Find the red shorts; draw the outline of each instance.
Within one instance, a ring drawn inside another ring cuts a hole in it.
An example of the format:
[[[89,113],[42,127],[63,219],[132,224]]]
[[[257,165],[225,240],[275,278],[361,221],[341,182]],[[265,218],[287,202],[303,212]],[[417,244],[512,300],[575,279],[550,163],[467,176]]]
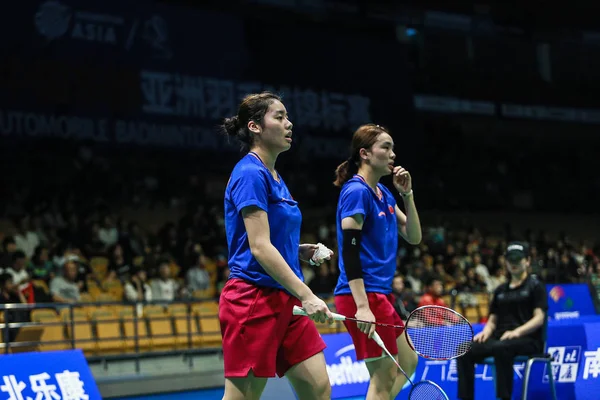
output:
[[[377,322],[404,326],[403,322],[393,307],[393,294],[386,295],[379,293],[367,293],[370,308]],[[344,321],[344,325],[351,336],[355,347],[356,356],[357,360],[363,360],[369,358],[376,358],[385,355],[377,343],[359,330],[356,322],[352,321]],[[397,329],[386,327],[377,327],[376,331],[379,335],[390,353],[394,355],[398,353],[397,338],[403,333],[404,329]],[[335,303],[337,312],[348,317],[354,317],[357,311],[357,307],[352,295],[335,295]]]
[[[229,279],[224,287],[220,298],[219,316],[223,342],[224,368],[226,378],[246,377],[251,369],[256,377],[283,377],[291,367],[323,351],[326,346],[313,321],[303,316],[294,316],[292,312],[295,305],[301,305],[300,301],[282,290],[255,286],[241,279]]]

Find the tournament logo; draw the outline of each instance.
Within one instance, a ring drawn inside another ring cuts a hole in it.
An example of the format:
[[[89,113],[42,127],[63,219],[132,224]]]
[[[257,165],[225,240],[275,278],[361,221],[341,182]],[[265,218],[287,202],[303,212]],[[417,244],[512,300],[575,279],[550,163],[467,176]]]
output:
[[[48,1],[42,4],[41,4],[34,18],[35,27],[41,35],[51,40],[61,37],[66,34],[69,28],[72,14],[70,8],[56,1]]]

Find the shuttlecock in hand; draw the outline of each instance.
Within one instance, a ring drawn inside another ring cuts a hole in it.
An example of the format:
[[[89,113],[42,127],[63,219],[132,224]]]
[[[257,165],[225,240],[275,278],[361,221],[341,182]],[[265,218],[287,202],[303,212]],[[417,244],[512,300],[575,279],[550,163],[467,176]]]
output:
[[[330,260],[332,255],[333,255],[333,251],[331,250],[321,243],[318,243],[317,246],[318,246],[313,255],[309,261],[310,264],[314,266],[318,266],[323,263],[324,260]]]

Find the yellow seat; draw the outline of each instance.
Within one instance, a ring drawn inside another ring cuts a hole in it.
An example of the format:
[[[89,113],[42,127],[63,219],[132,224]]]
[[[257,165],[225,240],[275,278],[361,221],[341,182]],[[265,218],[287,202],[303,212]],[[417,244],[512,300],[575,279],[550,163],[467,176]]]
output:
[[[88,293],[81,293],[80,296],[80,300],[78,300],[82,303],[90,303],[94,302],[93,297]]]
[[[218,316],[218,303],[215,301],[206,301],[202,302],[193,304],[192,308],[193,312],[197,313],[198,315],[209,316],[214,315]]]
[[[112,302],[116,302],[117,300],[112,294],[106,293],[99,293],[96,297],[96,302],[108,302],[106,303]]]
[[[99,279],[103,279],[107,274],[109,262],[108,258],[102,257],[94,257],[90,259],[90,267],[93,272]]]
[[[182,348],[189,347],[194,345],[198,345],[202,342],[202,338],[199,333],[197,314],[192,313],[188,314],[187,306],[183,304],[178,305],[173,305],[169,306],[169,311],[174,321],[176,333],[176,342],[177,346]]]
[[[53,309],[33,309],[31,313],[31,317],[32,321],[36,321],[40,318],[45,316],[52,317],[56,317],[58,316],[57,312]]]
[[[92,329],[87,310],[83,309],[73,309],[72,315],[73,319],[71,324],[71,313],[69,309],[63,309],[61,312],[61,318],[65,324],[66,330],[66,336],[68,340],[75,339],[75,347],[84,350],[85,353],[93,353],[96,349],[96,344],[93,336]]]
[[[92,313],[92,320],[95,326],[96,332],[96,346],[98,354],[110,354],[121,353],[125,348],[125,343],[121,335],[120,322],[116,313],[108,309],[101,309]]]
[[[171,315],[162,307],[145,307],[144,314],[148,320],[151,335],[152,345],[153,348],[168,349],[174,349],[177,347],[176,340],[173,330]]]
[[[465,312],[464,317],[471,323],[478,323],[479,321],[479,312],[477,308],[478,307],[475,307],[469,306],[465,308]]]
[[[130,308],[126,308],[120,311],[119,316],[122,322],[125,341],[125,349],[131,351],[135,351],[135,339],[136,335],[134,321],[134,311]],[[138,346],[141,351],[151,347],[151,341],[149,336],[145,319],[139,317],[137,321],[137,328]]]
[[[123,296],[124,290],[123,286],[119,280],[106,280],[102,283],[102,287],[105,292],[111,295],[114,299],[114,301],[123,301]]]
[[[202,290],[197,290],[193,292],[192,297],[195,299],[201,300],[208,299],[214,299],[216,295],[216,289],[214,286],[210,286],[208,289]]]
[[[38,311],[54,311],[52,310],[34,310],[38,313],[32,313],[32,321],[37,323],[48,324],[53,324],[42,326],[43,330],[40,341],[40,350],[42,351],[63,350],[71,347],[69,342],[67,342],[64,333],[64,324],[55,312],[51,313],[43,313]],[[54,343],[47,343],[49,342],[56,342]]]
[[[198,315],[199,319],[199,328],[201,336],[201,343],[202,347],[217,347],[222,345],[222,339],[219,320],[217,315],[210,316],[206,315]]]

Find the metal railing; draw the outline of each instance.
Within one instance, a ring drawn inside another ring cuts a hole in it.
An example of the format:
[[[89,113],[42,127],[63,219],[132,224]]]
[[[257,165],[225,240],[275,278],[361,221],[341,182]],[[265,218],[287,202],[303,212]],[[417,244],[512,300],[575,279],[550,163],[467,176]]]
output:
[[[0,304],[0,313],[3,317],[0,323],[0,330],[3,339],[0,348],[3,354],[7,354],[25,351],[36,351],[42,346],[62,345],[75,350],[79,345],[91,342],[98,344],[102,342],[121,341],[123,350],[132,350],[123,343],[133,340],[133,352],[110,354],[104,354],[100,351],[94,355],[85,354],[88,362],[100,362],[105,363],[110,360],[135,360],[136,373],[140,371],[140,359],[144,358],[171,355],[184,355],[191,367],[193,363],[193,355],[222,353],[221,345],[209,347],[195,346],[195,336],[220,335],[220,331],[203,332],[199,318],[218,318],[217,313],[198,315],[192,308],[212,301],[209,300],[163,302],[158,301],[129,303],[117,302],[99,302],[68,304],[47,303],[29,304]],[[19,331],[35,328],[44,328],[58,326],[62,328],[62,340],[41,340],[41,331],[36,332],[40,339],[28,340],[18,340]],[[80,321],[75,317],[79,310],[110,311],[110,307],[121,309],[120,314],[113,310],[115,318],[103,319],[86,318]],[[153,350],[143,352],[140,343],[143,339],[160,339],[163,338],[172,338],[173,342],[165,347],[172,348],[166,351]],[[54,310],[58,322],[32,322],[31,315],[36,310]],[[120,335],[116,337],[101,337],[97,334],[101,324],[118,324]],[[163,334],[154,334],[150,328],[151,321],[167,321],[171,326],[171,333]],[[176,328],[176,320],[181,320],[185,317],[187,327],[185,347],[181,346],[181,336]],[[93,337],[77,339],[75,327],[79,325],[89,325]],[[149,306],[160,306],[164,308],[164,315],[146,314],[142,312]],[[185,305],[185,314],[167,313],[169,306]],[[133,336],[128,336],[124,327],[125,323],[133,323]],[[138,322],[144,322],[146,329],[146,335],[140,335]],[[131,313],[124,315],[123,310],[132,309]],[[68,317],[64,317],[64,309],[68,309]],[[16,323],[15,319],[27,319]]]

